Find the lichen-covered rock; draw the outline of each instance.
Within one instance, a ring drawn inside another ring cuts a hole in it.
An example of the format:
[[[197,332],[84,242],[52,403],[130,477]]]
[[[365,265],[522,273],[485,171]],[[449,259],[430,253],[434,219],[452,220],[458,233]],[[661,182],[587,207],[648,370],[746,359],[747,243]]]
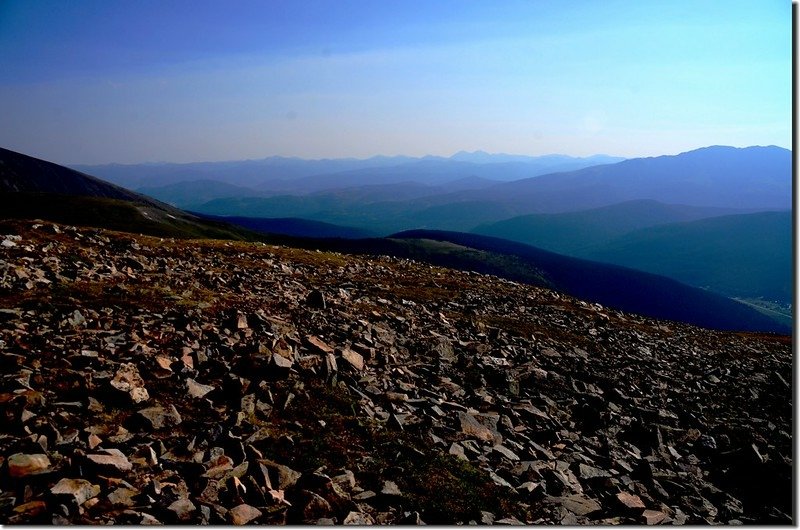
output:
[[[17,453],[8,457],[7,462],[9,475],[14,478],[23,478],[32,475],[36,475],[51,472],[51,463],[47,455],[43,454],[27,454]]]
[[[174,427],[178,425],[182,422],[182,418],[173,404],[166,407],[161,406],[149,407],[138,411],[138,414],[148,422],[151,428],[156,430],[165,428]]]

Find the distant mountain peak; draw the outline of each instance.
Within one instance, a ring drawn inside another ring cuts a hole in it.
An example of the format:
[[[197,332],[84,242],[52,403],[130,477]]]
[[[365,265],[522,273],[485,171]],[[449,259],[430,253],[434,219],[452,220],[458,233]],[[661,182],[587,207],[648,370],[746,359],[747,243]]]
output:
[[[785,151],[790,152],[790,150],[774,145],[763,146],[759,145],[755,145],[742,147],[738,147],[725,145],[711,145],[682,152],[674,156],[678,156],[703,153],[724,153],[764,151]]]
[[[597,154],[586,157],[579,157],[562,154],[530,155],[525,155],[502,153],[492,153],[482,150],[469,151],[461,150],[449,157],[448,159],[454,161],[477,163],[497,163],[520,162],[557,165],[560,164],[593,161],[599,163],[610,163],[625,160],[621,157],[617,157],[601,154]]]

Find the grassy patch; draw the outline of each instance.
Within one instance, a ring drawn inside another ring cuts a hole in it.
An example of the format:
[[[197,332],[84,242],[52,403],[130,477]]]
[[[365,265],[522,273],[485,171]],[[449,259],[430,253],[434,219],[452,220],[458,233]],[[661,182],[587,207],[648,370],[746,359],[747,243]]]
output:
[[[48,287],[41,287],[25,291],[12,292],[0,297],[0,303],[5,307],[24,307],[45,306],[54,308],[95,307],[118,307],[132,309],[145,309],[151,311],[161,311],[174,307],[185,308],[206,307],[219,307],[231,305],[233,301],[210,290],[195,288],[178,293],[163,285],[118,283],[111,281],[78,281],[67,283],[55,283]]]
[[[541,326],[515,318],[497,315],[489,315],[480,318],[480,322],[490,327],[498,328],[509,333],[523,337],[528,338],[536,333],[540,333],[544,330]]]
[[[356,417],[354,399],[339,387],[331,387],[317,381],[307,384],[305,395],[297,398],[272,426],[276,431],[294,435],[300,448],[287,448],[273,442],[263,449],[266,454],[301,471],[307,472],[323,466],[330,471],[346,467],[354,471],[361,487],[379,492],[385,479],[395,481],[404,495],[404,509],[419,512],[426,523],[451,524],[480,518],[480,510],[509,514],[513,508],[514,492],[500,490],[483,471],[468,463],[423,444],[422,437],[404,431],[390,430],[382,424]]]
[[[417,302],[443,301],[451,299],[455,293],[451,290],[440,287],[435,287],[424,285],[417,285],[403,286],[401,285],[393,287],[391,292],[395,297]]]

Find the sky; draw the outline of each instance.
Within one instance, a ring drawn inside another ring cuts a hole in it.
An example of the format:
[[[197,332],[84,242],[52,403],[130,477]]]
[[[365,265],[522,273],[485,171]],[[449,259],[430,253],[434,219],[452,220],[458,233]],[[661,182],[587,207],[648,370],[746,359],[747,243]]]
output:
[[[70,0],[3,0],[0,4],[0,146],[63,164],[174,162],[250,159],[278,155],[308,158],[367,157],[375,155],[448,156],[460,150],[539,155],[555,153],[584,156],[600,153],[629,157],[673,154],[709,145],[791,145],[791,3],[787,0],[522,0],[218,0]]]

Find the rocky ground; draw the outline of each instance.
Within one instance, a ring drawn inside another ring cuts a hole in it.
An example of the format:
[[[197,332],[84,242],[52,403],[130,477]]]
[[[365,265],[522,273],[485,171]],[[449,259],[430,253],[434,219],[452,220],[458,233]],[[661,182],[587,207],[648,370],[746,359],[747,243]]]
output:
[[[722,333],[630,315],[513,282],[384,257],[371,259],[246,243],[169,240],[34,222],[1,222],[0,227],[0,413],[0,520],[4,523],[270,523],[507,523],[618,524],[792,523],[792,338]]]

